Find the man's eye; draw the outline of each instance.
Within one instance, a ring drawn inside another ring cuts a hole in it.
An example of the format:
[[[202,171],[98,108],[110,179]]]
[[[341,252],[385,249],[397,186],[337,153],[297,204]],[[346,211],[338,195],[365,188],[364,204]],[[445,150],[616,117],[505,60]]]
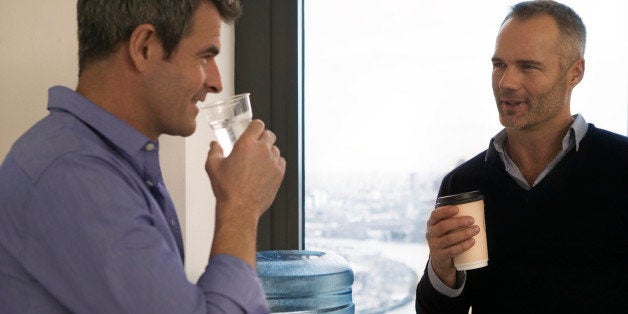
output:
[[[201,59],[201,63],[204,65],[208,63],[213,57],[214,56],[208,55],[204,56],[202,56]]]

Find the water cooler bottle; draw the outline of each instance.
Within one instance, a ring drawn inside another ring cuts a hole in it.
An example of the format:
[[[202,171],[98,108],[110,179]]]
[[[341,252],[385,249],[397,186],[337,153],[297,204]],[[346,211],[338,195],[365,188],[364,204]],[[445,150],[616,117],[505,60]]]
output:
[[[309,313],[353,314],[355,310],[352,298],[352,286],[354,279],[353,271],[345,259],[336,254],[314,251],[292,250],[284,251],[263,251],[257,253],[257,268],[258,274],[265,291],[270,309],[272,313],[295,313],[304,314]]]

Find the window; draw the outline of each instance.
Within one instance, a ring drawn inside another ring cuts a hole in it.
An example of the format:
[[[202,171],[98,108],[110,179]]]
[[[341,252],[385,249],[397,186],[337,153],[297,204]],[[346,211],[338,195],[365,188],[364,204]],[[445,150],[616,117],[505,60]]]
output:
[[[492,2],[488,5],[465,1],[452,2],[404,0],[384,1],[344,0],[305,0],[303,5],[304,131],[304,182],[305,248],[338,253],[349,260],[355,271],[354,297],[357,313],[413,313],[416,284],[422,274],[429,252],[424,236],[427,218],[432,211],[442,176],[457,165],[487,148],[491,137],[501,130],[491,87],[491,60],[497,30],[513,1]],[[587,121],[619,133],[625,133],[628,101],[628,41],[619,42],[616,38],[628,38],[628,25],[618,13],[616,17],[609,16],[613,12],[628,12],[628,5],[615,1],[615,8],[603,7],[584,1],[564,1],[580,13],[589,30],[585,79],[575,88],[571,113],[582,113]]]
[[[496,1],[489,4],[464,1],[449,2],[420,0],[257,0],[244,2],[245,13],[236,26],[236,92],[251,92],[255,117],[261,118],[278,136],[278,144],[288,163],[286,178],[275,203],[260,225],[259,249],[317,249],[339,253],[351,262],[355,272],[354,297],[358,313],[412,313],[415,284],[422,273],[428,254],[424,240],[425,219],[432,209],[441,177],[456,165],[485,149],[491,137],[500,130],[490,84],[491,62],[496,32],[509,7],[518,1]],[[585,0],[564,0],[581,15],[588,29],[585,78],[575,89],[572,100],[572,113],[582,113],[586,120],[606,129],[622,134],[628,130],[628,21],[622,17],[628,6],[624,1],[593,2]]]

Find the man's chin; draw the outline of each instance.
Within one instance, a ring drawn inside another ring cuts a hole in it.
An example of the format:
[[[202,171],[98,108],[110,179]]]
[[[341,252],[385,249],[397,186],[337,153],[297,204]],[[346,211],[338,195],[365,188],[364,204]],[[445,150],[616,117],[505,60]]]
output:
[[[195,133],[196,129],[196,124],[193,125],[193,126],[185,130],[180,136],[185,137],[191,136],[191,135]]]
[[[506,116],[500,115],[500,123],[504,128],[519,130],[524,128],[526,124],[525,119],[517,118],[519,117],[510,116]]]
[[[176,130],[172,130],[169,132],[164,133],[167,134],[165,135],[176,136],[187,137],[193,135],[196,130],[196,123],[192,124],[187,128],[183,128]]]

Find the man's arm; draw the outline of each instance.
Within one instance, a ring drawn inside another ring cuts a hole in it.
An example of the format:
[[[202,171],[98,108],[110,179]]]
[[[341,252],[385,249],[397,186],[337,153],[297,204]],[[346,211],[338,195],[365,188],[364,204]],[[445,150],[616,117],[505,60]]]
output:
[[[257,229],[259,218],[270,206],[274,199],[285,172],[286,162],[280,155],[279,150],[274,145],[276,138],[272,132],[265,130],[263,122],[259,120],[254,120],[238,140],[228,158],[224,158],[220,145],[216,142],[212,142],[206,165],[216,199],[216,226],[211,255],[226,254],[237,257],[245,261],[255,269],[256,265],[256,247]]]
[[[25,210],[28,229],[27,243],[21,258],[29,273],[45,293],[70,312],[85,313],[211,313],[267,312],[263,290],[252,267],[240,259],[224,255],[215,256],[196,286],[189,282],[167,224],[156,201],[147,192],[144,182],[135,178],[132,169],[118,168],[96,157],[78,155],[62,157],[40,177]]]
[[[430,261],[434,271],[440,280],[450,288],[454,288],[456,281],[456,271],[452,258],[471,248],[474,244],[474,240],[472,237],[479,233],[480,229],[474,222],[473,218],[467,216],[455,217],[459,211],[458,206],[452,205],[450,206],[443,206],[433,210],[427,224],[427,232],[426,236],[430,250]]]
[[[423,275],[417,287],[416,294],[416,304],[415,302],[416,313],[442,313],[453,314],[458,313],[463,314],[467,314],[469,310],[469,305],[465,302],[463,287],[464,278],[459,276],[458,281],[461,286],[454,289],[447,287],[434,275],[430,274],[431,269],[431,264],[428,262]],[[445,294],[450,292],[452,295]],[[442,288],[446,291],[441,291]]]
[[[427,223],[427,232],[426,236],[430,249],[430,259],[425,272],[417,288],[416,309],[418,313],[467,313],[469,306],[464,304],[464,299],[462,295],[451,297],[438,290],[450,290],[457,289],[460,279],[453,263],[453,257],[469,249],[474,243],[473,236],[479,232],[479,228],[473,225],[474,221],[471,217],[454,217],[458,212],[458,208],[454,206],[442,206],[433,211]],[[455,292],[460,294],[460,290]]]

